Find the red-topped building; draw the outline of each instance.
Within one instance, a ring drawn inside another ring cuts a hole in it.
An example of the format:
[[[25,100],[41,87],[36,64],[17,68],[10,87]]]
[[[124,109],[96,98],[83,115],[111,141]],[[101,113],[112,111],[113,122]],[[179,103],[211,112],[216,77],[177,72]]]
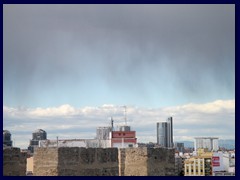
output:
[[[117,131],[112,131],[111,134],[111,147],[125,148],[128,147],[136,147],[137,145],[136,131],[131,131],[130,126],[120,126],[119,130]]]

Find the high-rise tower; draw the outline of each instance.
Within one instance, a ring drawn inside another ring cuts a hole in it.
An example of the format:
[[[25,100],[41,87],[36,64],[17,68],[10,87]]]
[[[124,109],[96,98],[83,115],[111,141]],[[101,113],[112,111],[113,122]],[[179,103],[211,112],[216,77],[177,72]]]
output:
[[[172,117],[170,117],[167,119],[168,127],[168,138],[167,136],[168,144],[167,142],[168,146],[168,147],[172,148],[174,146],[173,141],[173,130],[172,121]]]
[[[172,121],[172,117],[169,117],[167,120],[167,122],[158,122],[157,125],[157,144],[161,146],[162,147],[168,148],[172,148],[173,146],[173,130]]]

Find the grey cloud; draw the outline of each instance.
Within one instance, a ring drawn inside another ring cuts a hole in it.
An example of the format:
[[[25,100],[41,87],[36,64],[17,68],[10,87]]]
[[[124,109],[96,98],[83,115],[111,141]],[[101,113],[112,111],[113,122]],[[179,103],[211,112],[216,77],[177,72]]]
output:
[[[55,87],[57,90],[63,80],[70,84],[76,81],[80,83],[83,79],[100,77],[114,90],[127,88],[127,90],[142,94],[150,93],[147,88],[151,86],[157,91],[163,84],[168,88],[179,88],[179,96],[185,96],[190,99],[197,96],[202,96],[206,101],[211,94],[216,94],[221,98],[225,92],[231,93],[235,91],[234,48],[235,29],[234,18],[234,5],[221,5],[216,5],[4,5],[4,75],[3,80],[15,94],[20,93],[26,96],[31,93],[36,81],[44,88]],[[22,79],[16,82],[12,79]],[[168,82],[164,81],[167,75]]]

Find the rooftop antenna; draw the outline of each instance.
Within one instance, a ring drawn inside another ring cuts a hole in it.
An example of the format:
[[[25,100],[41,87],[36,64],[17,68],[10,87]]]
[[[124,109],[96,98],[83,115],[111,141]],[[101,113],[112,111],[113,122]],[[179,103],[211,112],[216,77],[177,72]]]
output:
[[[111,118],[111,130],[113,131],[114,130],[114,126],[113,125],[114,121],[112,117]]]
[[[124,113],[125,126],[126,124],[127,126],[127,107],[125,106],[123,106],[125,110]]]

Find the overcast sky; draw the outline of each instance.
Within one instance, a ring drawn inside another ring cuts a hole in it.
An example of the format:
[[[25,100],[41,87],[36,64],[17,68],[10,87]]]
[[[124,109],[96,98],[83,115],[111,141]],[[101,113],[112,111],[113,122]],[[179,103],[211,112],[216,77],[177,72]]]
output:
[[[185,125],[185,119],[190,116],[178,108],[178,112],[163,113],[166,108],[174,110],[178,107],[190,106],[194,104],[201,106],[218,102],[225,107],[206,117],[206,112],[197,113],[196,118],[202,121],[213,122],[222,121],[216,124],[216,134],[211,130],[213,136],[218,134],[217,130],[229,122],[232,126],[228,128],[223,132],[226,136],[234,138],[235,118],[235,6],[230,4],[196,5],[161,5],[51,5],[3,5],[3,90],[4,128],[15,134],[15,139],[28,134],[31,139],[31,132],[38,128],[44,128],[50,132],[52,128],[60,132],[52,132],[53,136],[61,133],[74,134],[70,137],[80,136],[78,125],[74,126],[75,121],[81,124],[89,125],[86,132],[88,136],[94,133],[98,120],[106,123],[111,115],[102,109],[105,103],[112,107],[118,107],[125,105],[137,111],[140,107],[142,115],[132,112],[133,121],[144,120],[141,128],[136,126],[143,136],[150,137],[155,137],[155,130],[156,122],[162,120],[173,114],[178,123],[185,126],[174,126],[185,134],[179,134],[179,139],[190,136],[190,118]],[[68,123],[69,128],[63,124],[70,116],[59,113],[73,107],[75,120]],[[59,112],[49,117],[44,116],[45,121],[40,120],[39,115],[34,113],[38,109],[42,109],[41,113],[50,112],[53,108]],[[78,115],[86,107],[96,109],[101,113],[101,118],[86,111],[84,116]],[[202,132],[198,134],[202,136],[207,134],[204,125],[201,125]],[[149,112],[151,110],[158,111],[154,115]],[[144,119],[150,113],[152,118]],[[231,109],[230,113],[224,110],[224,108]],[[16,131],[16,127],[21,127],[20,130]],[[62,125],[60,129],[55,127]],[[22,112],[28,111],[27,115]],[[60,119],[58,113],[62,114]]]

